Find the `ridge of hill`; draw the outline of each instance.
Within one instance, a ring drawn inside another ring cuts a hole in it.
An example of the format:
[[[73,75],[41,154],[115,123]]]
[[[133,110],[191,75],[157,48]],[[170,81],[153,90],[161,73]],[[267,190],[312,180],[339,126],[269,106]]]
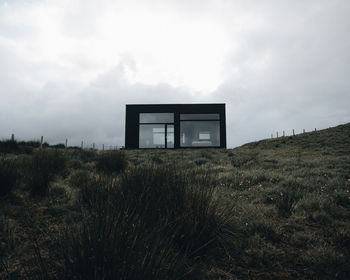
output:
[[[264,149],[283,148],[289,148],[287,147],[300,148],[305,149],[310,148],[315,151],[322,149],[336,149],[340,151],[344,150],[344,152],[350,152],[350,123],[346,123],[338,126],[320,130],[316,131],[306,132],[301,134],[297,134],[293,136],[281,136],[277,138],[262,140],[245,144],[237,148],[251,148],[249,149],[258,148]]]

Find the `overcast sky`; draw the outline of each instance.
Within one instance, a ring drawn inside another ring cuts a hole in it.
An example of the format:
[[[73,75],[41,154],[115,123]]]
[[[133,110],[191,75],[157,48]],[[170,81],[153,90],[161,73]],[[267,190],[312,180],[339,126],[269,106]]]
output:
[[[346,0],[254,0],[165,0],[139,1],[93,0],[0,0],[0,139],[9,138],[12,133],[22,140],[39,139],[42,134],[49,143],[64,142],[67,137],[70,144],[80,145],[81,139],[88,143],[124,145],[125,104],[141,103],[226,103],[227,131],[228,147],[234,147],[245,143],[270,137],[271,133],[284,130],[289,134],[293,128],[297,131],[327,128],[350,121],[350,1]]]

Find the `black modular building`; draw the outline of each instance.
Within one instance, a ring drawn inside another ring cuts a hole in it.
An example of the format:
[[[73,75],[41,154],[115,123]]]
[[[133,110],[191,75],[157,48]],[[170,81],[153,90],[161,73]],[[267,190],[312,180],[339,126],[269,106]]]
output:
[[[226,148],[226,131],[225,104],[148,104],[126,105],[125,140],[125,149],[137,149],[160,148],[168,149],[181,148]]]

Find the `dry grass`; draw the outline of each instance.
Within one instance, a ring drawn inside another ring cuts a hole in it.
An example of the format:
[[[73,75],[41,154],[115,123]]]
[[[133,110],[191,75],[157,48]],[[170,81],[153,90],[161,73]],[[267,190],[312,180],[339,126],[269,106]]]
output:
[[[66,160],[66,170],[52,177],[43,197],[32,196],[28,188],[33,160],[37,148],[27,149],[7,142],[0,147],[4,153],[1,157],[17,166],[18,179],[9,196],[2,198],[0,206],[0,278],[9,279],[55,279],[66,278],[83,279],[84,261],[91,267],[104,267],[104,272],[120,261],[113,257],[125,252],[126,264],[121,260],[113,274],[97,274],[93,279],[178,279],[196,279],[200,277],[210,279],[350,279],[350,153],[350,124],[329,129],[295,136],[254,142],[232,150],[203,149],[197,150],[175,150],[123,151],[129,166],[119,174],[103,175],[96,167],[99,153],[74,150],[57,150]],[[114,227],[110,217],[115,217],[129,233],[124,245],[133,240],[135,254],[124,251],[115,235],[104,235],[105,239],[119,244],[99,253],[77,254],[86,248],[84,241],[101,236],[102,230],[106,227],[116,234],[120,234],[120,227]],[[117,219],[125,211],[139,222],[136,228]],[[143,246],[146,241],[154,246],[154,251],[147,253]],[[207,197],[200,194],[208,184],[213,187]],[[127,269],[132,262],[136,265],[134,274]],[[81,266],[73,266],[68,260],[74,258]],[[170,224],[176,228],[176,234],[171,234],[169,230]],[[146,267],[139,260],[146,257],[149,261]],[[138,207],[128,208],[129,203],[134,203]],[[90,260],[98,255],[99,263]],[[181,184],[183,192],[176,189]],[[211,209],[208,213],[199,209]],[[204,237],[213,236],[206,242]],[[67,251],[66,255],[62,254],[62,248]],[[130,192],[121,199],[126,190]],[[177,237],[170,243],[171,236]],[[111,200],[118,202],[116,207]],[[163,256],[162,261],[157,256]]]

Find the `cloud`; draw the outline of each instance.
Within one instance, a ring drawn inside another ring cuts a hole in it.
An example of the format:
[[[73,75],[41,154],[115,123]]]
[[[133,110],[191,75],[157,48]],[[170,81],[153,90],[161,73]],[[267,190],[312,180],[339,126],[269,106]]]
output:
[[[350,6],[346,1],[259,1],[106,1],[19,1],[0,1],[0,137],[9,137],[12,132],[22,139],[39,138],[42,134],[50,143],[63,142],[67,137],[71,144],[79,145],[80,141],[124,145],[124,128],[125,104],[136,103],[156,103],[227,102],[228,146],[233,147],[247,142],[269,137],[271,133],[304,129],[324,128],[350,121],[350,81],[347,77],[350,69],[350,36],[348,31]]]

